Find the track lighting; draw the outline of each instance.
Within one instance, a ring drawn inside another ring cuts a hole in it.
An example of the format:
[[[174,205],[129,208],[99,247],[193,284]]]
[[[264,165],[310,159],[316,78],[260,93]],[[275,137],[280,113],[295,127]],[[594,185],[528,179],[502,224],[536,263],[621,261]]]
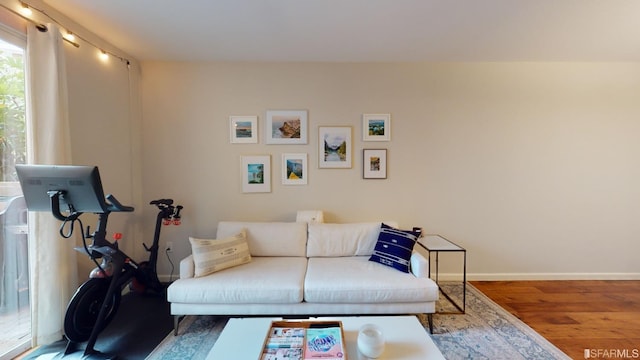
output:
[[[44,10],[26,3],[20,0],[18,1],[20,5],[19,9],[16,5],[9,6],[0,1],[0,7],[5,9],[17,16],[33,24],[39,31],[44,32],[48,31],[47,26],[40,22],[42,17],[44,16],[63,29],[67,28]],[[77,41],[79,40],[97,49],[98,53],[98,57],[101,61],[106,62],[112,57],[117,59],[126,64],[129,69],[131,63],[129,60],[112,52],[104,50],[96,44],[80,35],[76,35],[69,30],[61,30],[63,40],[77,48],[81,47]],[[31,18],[34,14],[34,10],[37,11],[35,18]]]
[[[75,42],[75,36],[71,31],[67,31],[63,36],[65,39],[71,42]]]
[[[67,31],[67,32],[63,34],[63,40],[64,40],[70,44],[77,48],[81,47],[80,46],[75,40],[76,38],[74,34],[70,31]]]
[[[20,13],[21,13],[25,16],[29,16],[28,17],[32,15],[32,11],[30,7],[26,4],[21,2],[21,6]]]

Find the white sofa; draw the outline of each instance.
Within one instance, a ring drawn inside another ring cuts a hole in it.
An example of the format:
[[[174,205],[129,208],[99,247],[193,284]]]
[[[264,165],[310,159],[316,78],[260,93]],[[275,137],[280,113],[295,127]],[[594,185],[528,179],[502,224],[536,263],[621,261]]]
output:
[[[312,315],[405,314],[426,313],[432,330],[432,317],[439,294],[437,283],[428,278],[428,263],[426,258],[414,250],[411,256],[411,273],[405,273],[388,266],[369,261],[380,232],[381,222],[371,223],[333,224],[296,222],[233,222],[223,221],[218,224],[216,239],[222,239],[238,233],[244,229],[251,257],[251,262],[194,278],[194,263],[192,254],[180,262],[180,278],[168,286],[167,295],[175,321],[175,333],[178,333],[178,320],[185,315]]]

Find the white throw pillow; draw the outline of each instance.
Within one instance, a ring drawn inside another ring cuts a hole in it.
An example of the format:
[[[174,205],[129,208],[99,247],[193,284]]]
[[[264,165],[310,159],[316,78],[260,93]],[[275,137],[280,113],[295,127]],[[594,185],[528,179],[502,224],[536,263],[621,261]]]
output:
[[[217,271],[247,263],[251,261],[251,257],[246,237],[246,233],[244,229],[239,233],[224,239],[202,239],[190,237],[189,240],[191,244],[193,257],[195,268],[195,277],[199,277],[208,275]]]

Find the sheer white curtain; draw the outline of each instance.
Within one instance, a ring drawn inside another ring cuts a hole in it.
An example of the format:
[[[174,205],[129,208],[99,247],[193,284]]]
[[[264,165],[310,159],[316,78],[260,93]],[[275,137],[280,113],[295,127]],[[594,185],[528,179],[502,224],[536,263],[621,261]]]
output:
[[[67,83],[62,36],[56,24],[47,24],[47,31],[42,31],[33,25],[28,25],[27,38],[27,52],[30,107],[28,113],[29,162],[37,164],[71,164],[70,132],[68,114]],[[29,219],[29,256],[31,283],[32,333],[34,346],[60,340],[63,333],[63,324],[66,307],[77,286],[77,265],[72,240],[62,239],[59,233],[60,222],[49,213],[32,213]]]

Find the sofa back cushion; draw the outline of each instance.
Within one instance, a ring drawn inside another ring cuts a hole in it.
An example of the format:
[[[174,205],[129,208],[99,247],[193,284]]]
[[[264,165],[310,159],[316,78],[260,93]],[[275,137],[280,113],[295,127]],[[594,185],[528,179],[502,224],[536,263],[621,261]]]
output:
[[[307,223],[287,222],[246,222],[222,221],[218,223],[217,238],[225,238],[236,234],[245,228],[250,254],[253,256],[285,256],[302,257],[306,256]]]
[[[364,223],[349,223],[345,224],[327,223],[309,223],[307,251],[307,257],[332,257],[355,256],[371,256],[379,235],[382,222],[366,222]],[[386,224],[397,226],[396,222],[389,222],[385,221]]]

